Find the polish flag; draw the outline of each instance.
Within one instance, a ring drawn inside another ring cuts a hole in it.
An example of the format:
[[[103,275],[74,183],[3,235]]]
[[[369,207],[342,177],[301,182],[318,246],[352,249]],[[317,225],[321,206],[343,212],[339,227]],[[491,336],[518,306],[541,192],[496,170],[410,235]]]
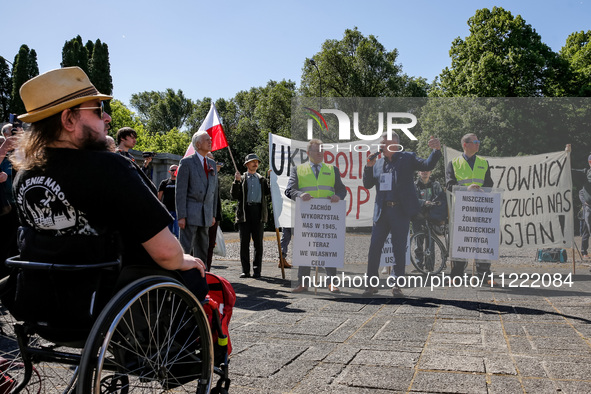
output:
[[[209,134],[212,139],[212,152],[227,147],[228,145],[224,131],[216,108],[212,101],[211,107],[205,119],[200,127],[198,131],[205,131]],[[192,155],[195,151],[192,143],[191,142],[184,156],[185,157]]]

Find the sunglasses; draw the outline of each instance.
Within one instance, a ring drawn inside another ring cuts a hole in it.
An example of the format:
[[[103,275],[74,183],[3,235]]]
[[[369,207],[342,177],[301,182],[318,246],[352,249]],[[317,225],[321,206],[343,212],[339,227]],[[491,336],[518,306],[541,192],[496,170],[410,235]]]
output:
[[[99,107],[86,107],[70,108],[73,110],[96,110],[98,109],[100,111],[95,111],[95,112],[99,117],[100,119],[104,119],[104,103],[102,100]]]
[[[482,142],[478,140],[473,140],[475,141],[469,141],[465,143],[470,143],[479,144]]]

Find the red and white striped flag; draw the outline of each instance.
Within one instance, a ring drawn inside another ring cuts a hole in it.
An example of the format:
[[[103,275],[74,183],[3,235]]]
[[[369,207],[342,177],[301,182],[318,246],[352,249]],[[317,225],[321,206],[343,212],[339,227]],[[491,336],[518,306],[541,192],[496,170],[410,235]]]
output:
[[[203,122],[198,131],[205,131],[209,134],[212,139],[212,152],[224,148],[228,146],[228,145],[224,131],[216,108],[212,101],[211,107],[206,117]],[[184,157],[186,157],[195,153],[195,151],[192,143],[190,143]]]

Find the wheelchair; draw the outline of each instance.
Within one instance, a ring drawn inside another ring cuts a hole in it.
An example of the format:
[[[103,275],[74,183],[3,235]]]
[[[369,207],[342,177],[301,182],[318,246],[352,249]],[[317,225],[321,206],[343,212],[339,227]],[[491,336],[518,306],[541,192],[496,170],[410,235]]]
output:
[[[214,322],[211,326],[202,305],[171,271],[150,268],[151,275],[147,275],[143,266],[139,271],[121,269],[119,261],[86,265],[41,263],[9,258],[5,265],[15,273],[0,283],[3,296],[0,311],[0,393],[148,393],[166,391],[184,393],[227,393],[229,386],[227,353],[220,358],[219,345],[213,343],[211,329],[217,330],[221,342],[225,338]],[[215,374],[220,376],[217,385],[211,385]]]

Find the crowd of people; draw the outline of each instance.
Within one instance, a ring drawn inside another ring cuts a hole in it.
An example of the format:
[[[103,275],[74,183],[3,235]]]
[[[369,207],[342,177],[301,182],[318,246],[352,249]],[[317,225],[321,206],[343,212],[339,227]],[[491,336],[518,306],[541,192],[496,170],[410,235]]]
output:
[[[149,178],[152,155],[146,155],[140,167],[129,152],[136,144],[137,132],[126,126],[116,132],[116,142],[108,136],[111,118],[104,110],[103,102],[112,98],[97,91],[83,71],[75,66],[47,72],[27,81],[20,90],[27,113],[20,115],[18,123],[4,125],[0,139],[0,246],[2,260],[19,253],[32,260],[48,258],[71,259],[72,250],[80,251],[77,259],[99,260],[120,258],[123,266],[142,265],[180,272],[191,290],[202,299],[208,291],[204,273],[211,269],[216,233],[222,217],[219,184],[220,164],[213,159],[211,135],[204,131],[194,133],[191,143],[196,151],[168,168],[169,177],[156,187]],[[405,276],[405,259],[409,226],[423,220],[426,211],[435,207],[445,193],[441,184],[431,179],[431,171],[442,157],[440,140],[432,137],[427,143],[432,152],[426,160],[411,152],[401,152],[397,133],[384,134],[381,143],[381,157],[371,155],[363,170],[363,185],[367,190],[375,188],[375,201],[367,270],[367,277],[377,277],[382,247],[390,234],[395,263],[391,276]],[[260,175],[261,159],[252,152],[244,160],[245,173],[236,172],[230,192],[236,203],[236,223],[240,238],[241,278],[260,278],[262,273],[263,237],[271,191],[268,173]],[[338,166],[325,163],[320,140],[312,139],[306,148],[308,160],[291,171],[285,195],[292,200],[329,199],[332,204],[344,199],[347,194]],[[477,154],[481,144],[476,134],[466,134],[460,141],[463,153],[448,164],[445,170],[445,188],[450,192],[456,184],[475,191],[493,185],[489,163]],[[591,168],[581,171],[585,179],[579,196],[583,207],[580,215],[583,257],[588,258],[591,205]],[[281,265],[289,267],[285,260],[293,229],[286,227],[283,231]],[[301,278],[310,274],[310,267],[300,266],[298,270],[298,285],[292,291],[296,293],[307,292]],[[451,275],[462,276],[466,265],[464,261],[451,261]],[[475,265],[479,274],[490,274],[490,263],[480,261]],[[363,295],[372,296],[378,292],[378,287],[367,287]],[[31,128],[23,134],[20,121],[29,123]],[[326,276],[336,276],[336,268],[326,268]],[[402,296],[402,289],[394,286],[392,296]],[[340,289],[330,284],[328,290],[336,294]],[[251,240],[255,258],[251,261]],[[420,263],[420,249],[416,256]]]

